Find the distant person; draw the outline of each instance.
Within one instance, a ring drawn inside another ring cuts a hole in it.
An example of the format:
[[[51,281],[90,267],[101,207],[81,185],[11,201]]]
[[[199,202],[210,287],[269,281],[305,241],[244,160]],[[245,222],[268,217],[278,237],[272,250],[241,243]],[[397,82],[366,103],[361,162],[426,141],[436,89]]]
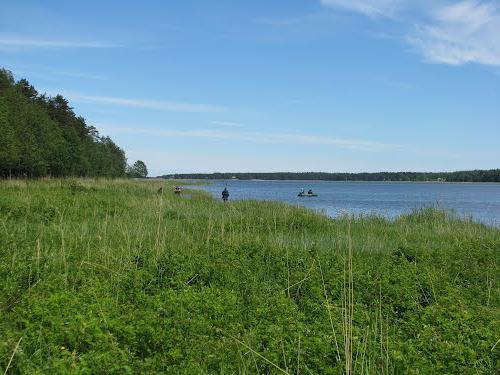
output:
[[[309,195],[312,195],[313,193],[312,189],[309,189],[308,192]]]
[[[222,198],[225,203],[228,200],[229,196],[229,190],[228,192],[227,188],[226,186],[222,192]]]

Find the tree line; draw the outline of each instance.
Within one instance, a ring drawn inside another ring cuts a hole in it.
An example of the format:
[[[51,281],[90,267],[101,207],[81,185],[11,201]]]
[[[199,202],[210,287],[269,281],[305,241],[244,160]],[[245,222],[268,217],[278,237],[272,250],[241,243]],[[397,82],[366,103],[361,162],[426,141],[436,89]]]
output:
[[[0,68],[0,178],[33,178],[49,176],[54,177],[76,176],[83,177],[145,177],[141,174],[148,172],[142,161],[128,167],[124,151],[113,142],[111,138],[100,135],[96,128],[87,124],[84,118],[75,114],[68,101],[61,95],[51,97],[40,93],[25,79],[15,81],[11,72]]]
[[[337,173],[315,172],[304,172],[300,173],[288,172],[260,173],[229,173],[195,174],[172,174],[161,176],[163,178],[188,179],[207,179],[226,180],[230,179],[249,180],[253,179],[262,180],[312,180],[335,181],[391,181],[424,182],[436,181],[445,182],[500,182],[500,169],[494,169],[492,170],[479,170],[448,172],[388,172],[366,173]]]

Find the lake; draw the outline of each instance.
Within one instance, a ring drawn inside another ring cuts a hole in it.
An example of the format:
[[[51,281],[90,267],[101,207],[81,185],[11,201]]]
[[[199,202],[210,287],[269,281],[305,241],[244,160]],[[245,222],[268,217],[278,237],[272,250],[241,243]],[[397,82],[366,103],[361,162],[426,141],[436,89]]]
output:
[[[444,209],[453,210],[462,217],[471,217],[475,220],[490,225],[500,227],[500,184],[476,183],[408,183],[374,182],[341,182],[319,181],[247,181],[232,180],[228,181],[212,181],[210,185],[197,187],[212,193],[215,197],[220,199],[221,192],[226,184],[230,193],[230,200],[237,200],[250,199],[280,201],[295,205],[300,205],[320,211],[330,216],[335,217],[346,212],[350,214],[359,215],[375,214],[389,218],[394,218],[402,214],[408,213],[417,208],[432,206],[437,206]],[[306,190],[312,189],[319,197],[296,197],[302,187]]]

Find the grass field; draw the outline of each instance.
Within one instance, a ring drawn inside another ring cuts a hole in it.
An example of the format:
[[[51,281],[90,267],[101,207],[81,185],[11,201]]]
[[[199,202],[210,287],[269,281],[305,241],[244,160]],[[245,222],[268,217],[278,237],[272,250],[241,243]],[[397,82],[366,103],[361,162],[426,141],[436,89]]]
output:
[[[500,230],[456,219],[443,212],[430,209],[419,211],[391,222],[376,217],[331,219],[308,210],[279,203],[247,201],[223,204],[196,190],[180,197],[173,195],[171,181],[73,180],[0,181],[0,372],[29,374],[44,373],[165,373],[332,374],[451,373],[455,374],[498,373],[500,364]],[[163,196],[156,193],[161,185],[166,187]]]

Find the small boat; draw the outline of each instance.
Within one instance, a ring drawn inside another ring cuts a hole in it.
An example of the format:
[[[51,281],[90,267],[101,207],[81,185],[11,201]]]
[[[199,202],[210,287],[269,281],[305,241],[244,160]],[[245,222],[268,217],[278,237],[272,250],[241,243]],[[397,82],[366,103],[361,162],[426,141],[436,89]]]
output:
[[[301,192],[298,194],[298,197],[317,197],[318,195],[313,193],[309,193]]]

